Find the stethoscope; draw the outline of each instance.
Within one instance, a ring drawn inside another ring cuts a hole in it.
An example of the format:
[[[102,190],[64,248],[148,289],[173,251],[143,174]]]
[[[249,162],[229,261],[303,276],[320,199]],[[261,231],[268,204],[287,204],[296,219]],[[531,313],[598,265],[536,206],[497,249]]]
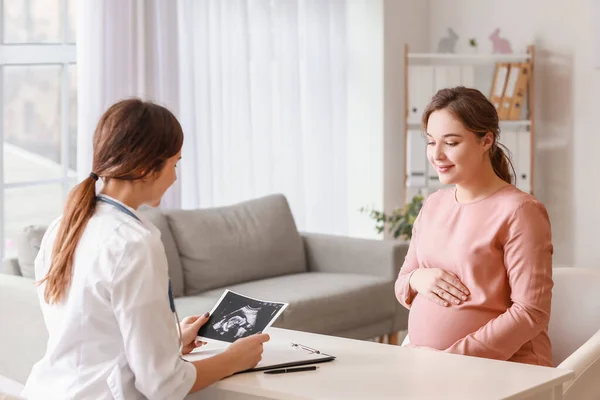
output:
[[[182,356],[183,344],[182,334],[178,316],[176,309],[173,295],[172,290],[171,281],[169,278],[168,285],[168,295],[169,299],[170,307],[175,319],[178,332],[179,340],[179,355]],[[141,223],[143,223],[138,216],[137,216],[123,205],[109,198],[100,195],[96,197],[96,200],[112,205],[122,212],[132,217]]]

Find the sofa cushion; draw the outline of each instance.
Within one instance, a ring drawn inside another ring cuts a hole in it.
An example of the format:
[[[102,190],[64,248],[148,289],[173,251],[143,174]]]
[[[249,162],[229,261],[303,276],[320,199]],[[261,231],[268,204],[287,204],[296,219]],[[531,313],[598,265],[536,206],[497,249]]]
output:
[[[326,334],[335,334],[385,320],[391,320],[395,309],[393,283],[384,278],[354,274],[308,272],[276,277],[226,287],[238,293],[262,300],[288,302],[288,306],[273,326],[282,328]],[[211,310],[226,288],[219,288],[199,295],[178,299],[177,305],[180,318],[190,315],[198,315]]]
[[[182,262],[186,295],[198,294],[204,291],[244,282],[306,271],[305,253],[302,239],[297,229],[287,201],[283,195],[271,195],[229,206],[197,210],[170,210],[166,213]]]
[[[184,295],[184,280],[181,260],[172,234],[166,217],[161,210],[157,209],[146,208],[140,209],[140,213],[159,229],[161,233],[161,238],[165,251],[167,259],[169,275],[171,280],[172,288],[174,297],[179,297]]]
[[[0,274],[5,274],[18,276],[22,276],[21,274],[21,270],[18,263],[18,259],[16,258],[5,258],[0,265]]]
[[[35,279],[35,272],[34,261],[40,249],[42,239],[47,229],[47,226],[37,225],[31,225],[25,227],[17,237],[17,254],[18,262],[22,276],[31,279]]]

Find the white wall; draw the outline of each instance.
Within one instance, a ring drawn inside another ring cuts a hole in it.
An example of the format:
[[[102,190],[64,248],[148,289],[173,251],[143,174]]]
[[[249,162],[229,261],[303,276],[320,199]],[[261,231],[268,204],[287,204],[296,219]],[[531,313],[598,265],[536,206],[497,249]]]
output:
[[[546,205],[551,219],[555,249],[555,264],[573,265],[600,268],[600,247],[597,242],[600,237],[600,185],[597,184],[600,170],[597,151],[600,147],[600,135],[597,122],[599,115],[600,71],[593,67],[594,27],[599,21],[593,21],[592,0],[530,0],[526,1],[508,0],[501,1],[481,0],[429,0],[430,14],[430,50],[435,49],[438,40],[445,34],[447,27],[453,27],[459,36],[456,52],[467,51],[467,38],[476,37],[480,43],[480,52],[491,51],[490,33],[497,27],[501,27],[501,36],[510,40],[514,51],[523,51],[530,42],[536,46],[535,85],[536,109],[536,138],[535,189],[537,197]]]
[[[409,44],[411,51],[425,51],[429,42],[429,9],[427,1],[415,0],[347,0],[348,64],[347,80],[348,84],[348,136],[349,156],[362,162],[355,164],[347,182],[349,207],[349,235],[364,237],[382,237],[376,234],[374,221],[356,211],[366,205],[379,210],[390,211],[403,205],[404,147],[404,44]]]
[[[385,37],[384,52],[384,138],[383,142],[384,150],[384,208],[388,212],[403,205],[404,199],[404,121],[406,116],[404,109],[404,45],[408,44],[410,52],[427,51],[430,38],[428,22],[429,16],[429,2],[420,0],[384,0],[384,33]]]
[[[383,206],[383,119],[383,92],[384,88],[383,69],[383,52],[384,36],[382,20],[383,16],[383,0],[347,0],[346,9],[348,62],[347,79],[347,132],[348,159],[354,161],[348,165],[349,172],[347,182],[349,215],[348,220],[349,236],[375,238],[379,236],[374,228],[376,224],[367,216],[358,211],[363,207],[371,207],[379,209]]]

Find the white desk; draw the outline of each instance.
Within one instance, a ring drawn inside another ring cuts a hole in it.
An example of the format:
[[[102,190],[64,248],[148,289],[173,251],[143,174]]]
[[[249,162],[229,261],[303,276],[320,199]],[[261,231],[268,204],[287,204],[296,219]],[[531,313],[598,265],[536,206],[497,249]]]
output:
[[[317,371],[299,372],[275,375],[266,375],[262,372],[244,373],[227,378],[207,389],[186,398],[192,400],[209,399],[226,400],[249,399],[286,399],[295,400],[318,399],[472,399],[547,399],[562,400],[562,383],[575,377],[572,371],[448,354],[429,350],[416,349],[273,328],[268,330],[272,341],[297,342],[335,356],[337,360],[320,364]]]

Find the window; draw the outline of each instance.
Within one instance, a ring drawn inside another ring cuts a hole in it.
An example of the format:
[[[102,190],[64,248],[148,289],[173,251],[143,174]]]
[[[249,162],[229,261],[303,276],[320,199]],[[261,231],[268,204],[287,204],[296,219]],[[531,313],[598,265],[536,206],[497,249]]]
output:
[[[76,95],[75,0],[0,0],[0,121],[0,229],[0,259],[16,256],[16,238],[26,225],[46,225],[61,213],[68,191],[76,184],[76,133],[77,99]]]

